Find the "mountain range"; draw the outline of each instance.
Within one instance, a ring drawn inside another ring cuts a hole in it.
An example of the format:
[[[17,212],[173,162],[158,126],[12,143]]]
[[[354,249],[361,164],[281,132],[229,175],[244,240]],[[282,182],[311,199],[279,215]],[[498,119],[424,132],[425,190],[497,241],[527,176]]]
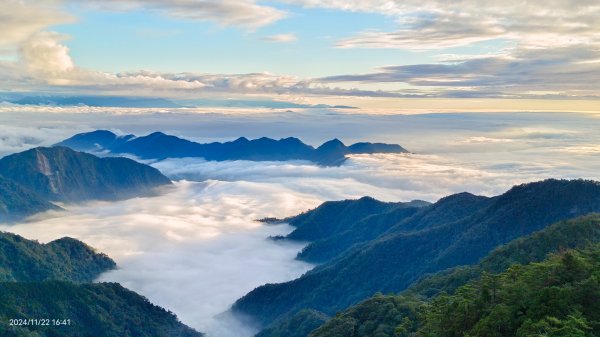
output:
[[[476,263],[496,247],[545,228],[555,222],[594,212],[600,212],[600,186],[599,182],[580,180],[547,180],[516,186],[500,196],[486,197],[463,193],[446,197],[431,205],[420,207],[408,214],[400,215],[384,203],[362,199],[343,203],[361,205],[353,215],[354,221],[333,221],[340,213],[331,208],[331,214],[320,214],[327,208],[322,207],[291,219],[291,224],[299,225],[299,229],[309,224],[314,228],[323,227],[332,231],[320,229],[314,239],[318,242],[347,232],[343,247],[319,247],[320,251],[328,252],[322,264],[295,280],[278,284],[268,284],[257,288],[233,304],[233,312],[253,317],[258,322],[266,326],[302,310],[308,309],[332,315],[377,293],[396,293],[405,289],[425,275],[438,272],[448,268]],[[381,234],[371,240],[351,228],[357,223],[370,224],[372,220]],[[364,207],[365,202],[373,206]],[[313,218],[314,222],[306,221]]]
[[[336,256],[343,251],[360,242],[365,242],[375,238],[387,230],[392,225],[415,214],[423,207],[430,206],[428,202],[417,200],[409,202],[382,202],[370,197],[364,197],[357,200],[329,201],[324,203],[315,209],[286,219],[272,219],[271,221],[288,223],[296,228],[284,239],[306,242],[311,242],[298,255],[298,259],[313,263],[322,263]]]
[[[316,148],[306,144],[297,138],[290,137],[277,140],[265,137],[251,140],[241,137],[233,141],[221,143],[217,142],[202,144],[159,132],[155,132],[145,136],[137,137],[133,135],[118,136],[110,131],[101,130],[78,134],[55,145],[68,147],[79,151],[94,152],[108,152],[114,154],[131,154],[143,159],[155,159],[197,157],[210,161],[241,160],[262,161],[306,160],[325,166],[334,166],[341,165],[347,158],[348,154],[399,153],[407,153],[405,149],[399,145],[379,143],[357,143],[347,146],[338,139],[331,140]]]

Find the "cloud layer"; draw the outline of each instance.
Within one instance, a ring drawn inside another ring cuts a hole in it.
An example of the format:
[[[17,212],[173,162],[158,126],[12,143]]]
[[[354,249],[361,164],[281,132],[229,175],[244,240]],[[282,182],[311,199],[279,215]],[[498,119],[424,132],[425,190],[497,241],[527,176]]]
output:
[[[72,21],[72,17],[56,8],[59,1],[49,0],[40,1],[22,0],[2,0],[0,3],[0,30],[3,34],[0,34],[0,48],[13,46],[28,38],[35,33],[47,28],[49,26],[56,24]]]
[[[65,235],[78,238],[108,254],[118,262],[119,269],[103,275],[100,280],[117,282],[147,297],[153,302],[175,312],[184,323],[217,337],[250,337],[253,331],[231,319],[223,321],[217,316],[224,311],[238,298],[259,285],[269,282],[281,282],[298,276],[309,269],[311,265],[292,260],[303,245],[278,243],[267,239],[268,236],[285,234],[292,229],[287,226],[264,226],[253,220],[266,216],[285,216],[315,206],[319,199],[295,192],[282,186],[244,182],[224,182],[210,181],[204,183],[180,182],[160,197],[135,199],[112,203],[92,203],[80,205],[65,205],[68,213],[51,213],[39,216],[27,223],[19,224],[3,229],[45,242]]]

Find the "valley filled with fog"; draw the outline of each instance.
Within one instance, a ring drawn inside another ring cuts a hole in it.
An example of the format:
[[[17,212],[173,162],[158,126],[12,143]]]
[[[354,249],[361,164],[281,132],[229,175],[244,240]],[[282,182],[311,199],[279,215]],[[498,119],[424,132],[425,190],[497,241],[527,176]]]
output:
[[[294,259],[302,244],[268,240],[269,236],[284,235],[292,230],[288,225],[266,225],[254,220],[265,217],[287,217],[315,207],[324,201],[369,196],[386,201],[435,200],[450,194],[464,191],[486,195],[499,194],[516,184],[550,178],[596,178],[600,167],[600,135],[596,133],[597,116],[588,114],[542,113],[399,115],[392,116],[316,111],[275,114],[181,114],[165,120],[168,110],[142,115],[126,112],[102,111],[80,114],[75,111],[55,111],[45,119],[33,111],[11,111],[7,108],[0,115],[3,125],[10,125],[0,142],[0,151],[2,155],[36,146],[53,144],[77,132],[102,128],[125,133],[133,132],[142,134],[158,130],[202,141],[229,140],[242,136],[250,138],[296,136],[313,145],[336,137],[345,142],[374,141],[398,143],[413,153],[405,154],[353,155],[340,167],[321,167],[303,161],[269,162],[232,161],[209,162],[196,158],[170,159],[150,163],[174,181],[174,186],[165,188],[159,196],[118,201],[60,205],[67,211],[51,211],[0,229],[45,242],[65,236],[80,239],[115,259],[119,268],[101,276],[100,280],[116,282],[147,297],[153,302],[174,312],[185,324],[216,337],[251,336],[255,329],[235,318],[222,315],[234,301],[259,285],[290,280],[309,270],[312,266]],[[85,126],[75,131],[70,125]]]

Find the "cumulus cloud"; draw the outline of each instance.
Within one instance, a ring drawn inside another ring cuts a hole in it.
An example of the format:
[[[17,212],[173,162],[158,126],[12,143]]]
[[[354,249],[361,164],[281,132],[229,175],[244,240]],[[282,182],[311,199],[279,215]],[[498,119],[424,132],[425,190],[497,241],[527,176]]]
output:
[[[6,62],[0,63],[0,70],[7,75],[0,82],[0,86],[26,89],[75,91],[81,93],[132,95],[153,95],[171,97],[194,97],[198,95],[287,95],[292,96],[307,95],[392,97],[472,97],[513,98],[597,98],[600,87],[600,49],[589,48],[585,45],[570,45],[551,50],[534,48],[517,48],[506,54],[461,58],[456,54],[447,62],[383,67],[371,73],[330,76],[318,79],[304,79],[293,76],[264,73],[234,74],[178,73],[160,73],[149,71],[114,73],[101,72],[78,67],[70,57],[68,48],[60,42],[66,37],[56,33],[40,32],[33,35],[21,43],[20,49],[21,60],[17,63]],[[402,83],[410,84],[411,88],[398,91],[389,91],[340,88],[334,85],[349,81],[357,84]],[[288,36],[276,36],[273,41],[290,41]]]
[[[61,43],[66,37],[58,33],[42,31],[34,34],[21,43],[19,48],[20,62],[0,62],[0,71],[8,75],[0,79],[0,87],[4,86],[13,89],[30,90],[34,89],[55,91],[59,90],[83,93],[131,95],[155,95],[185,97],[195,97],[199,94],[243,94],[266,95],[295,94],[329,94],[338,92],[355,93],[351,90],[329,88],[320,83],[287,75],[278,75],[267,73],[229,74],[187,73],[160,73],[142,70],[133,72],[111,73],[92,70],[78,67],[70,56],[68,47]]]
[[[72,17],[56,8],[59,1],[51,0],[38,1],[24,0],[0,0],[0,30],[3,34],[0,34],[0,48],[5,47],[11,47],[28,38],[32,35],[42,30],[51,25],[73,21]]]
[[[20,44],[20,62],[0,62],[0,72],[7,73],[6,77],[0,78],[0,87],[30,91],[72,92],[89,94],[177,97],[188,98],[196,98],[200,95],[261,95],[266,96],[295,95],[394,96],[402,96],[403,94],[354,89],[346,89],[328,86],[322,82],[288,75],[279,75],[268,73],[226,74],[194,73],[161,73],[144,70],[131,72],[109,73],[78,67],[69,55],[69,49],[60,42],[67,37],[53,32],[38,32]]]

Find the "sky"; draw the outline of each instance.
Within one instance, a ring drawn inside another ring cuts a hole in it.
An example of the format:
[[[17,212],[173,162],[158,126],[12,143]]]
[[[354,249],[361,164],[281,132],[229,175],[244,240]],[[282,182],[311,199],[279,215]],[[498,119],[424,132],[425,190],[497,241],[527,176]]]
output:
[[[108,95],[164,97],[180,99],[211,98],[241,99],[260,98],[296,102],[341,104],[345,102],[371,109],[417,109],[423,106],[433,109],[466,110],[556,110],[555,105],[566,111],[598,111],[600,93],[600,5],[594,0],[549,0],[492,2],[479,0],[402,0],[276,0],[266,1],[244,0],[86,0],[0,0],[0,92],[66,95]]]

